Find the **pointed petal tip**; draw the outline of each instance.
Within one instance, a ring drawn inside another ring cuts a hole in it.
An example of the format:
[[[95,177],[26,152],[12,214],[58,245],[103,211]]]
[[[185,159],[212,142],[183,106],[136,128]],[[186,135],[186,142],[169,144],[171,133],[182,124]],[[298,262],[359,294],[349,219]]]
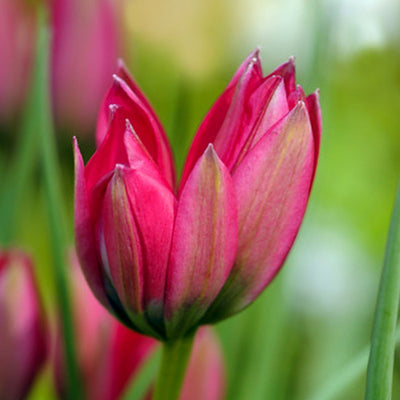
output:
[[[73,150],[75,165],[76,165],[78,161],[82,162],[83,165],[83,161],[81,153],[79,147],[78,141],[76,136],[74,136],[72,140],[73,142]]]
[[[214,164],[218,164],[222,163],[217,153],[216,152],[212,143],[209,143],[204,153],[203,154],[204,159]]]
[[[205,153],[215,153],[214,147],[212,143],[209,143],[206,149]]]
[[[127,69],[125,63],[122,58],[118,58],[117,63],[117,75],[122,69],[122,71],[126,71]]]
[[[124,173],[127,168],[125,165],[118,163],[115,165],[114,172],[114,177],[122,177]]]
[[[124,79],[117,74],[113,74],[113,81],[114,85],[118,87],[122,87],[127,86],[127,85]]]
[[[253,51],[251,54],[251,60],[258,61],[260,61],[261,56],[260,55],[260,50],[261,52],[260,46],[257,46]]]

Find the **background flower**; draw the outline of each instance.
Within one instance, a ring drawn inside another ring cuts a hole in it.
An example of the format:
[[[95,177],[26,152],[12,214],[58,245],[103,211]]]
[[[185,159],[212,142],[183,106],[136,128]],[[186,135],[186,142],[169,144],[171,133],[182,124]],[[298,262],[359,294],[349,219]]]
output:
[[[43,365],[47,355],[47,333],[44,324],[40,300],[33,274],[33,266],[31,260],[22,252],[15,250],[0,250],[0,383],[0,395],[3,400],[15,400],[24,399],[27,395],[35,378]]]

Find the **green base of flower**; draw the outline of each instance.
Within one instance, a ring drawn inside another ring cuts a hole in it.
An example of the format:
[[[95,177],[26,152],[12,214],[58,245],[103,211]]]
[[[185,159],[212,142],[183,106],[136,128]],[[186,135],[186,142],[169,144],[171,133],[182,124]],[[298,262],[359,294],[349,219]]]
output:
[[[162,355],[160,367],[154,391],[153,400],[178,400],[180,394],[191,352],[196,331],[193,331],[185,336],[177,339],[164,342],[162,346]]]

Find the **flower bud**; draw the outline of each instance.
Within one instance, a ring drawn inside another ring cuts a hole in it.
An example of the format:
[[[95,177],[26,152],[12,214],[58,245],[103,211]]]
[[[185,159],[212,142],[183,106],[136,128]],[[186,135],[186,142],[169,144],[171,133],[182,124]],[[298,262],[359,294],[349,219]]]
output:
[[[295,69],[293,58],[267,76],[263,76],[257,50],[247,58],[203,121],[189,151],[178,193],[174,192],[173,166],[169,147],[160,124],[154,112],[126,70],[120,66],[112,87],[106,96],[100,111],[97,134],[98,149],[85,167],[75,139],[75,227],[77,251],[86,277],[97,298],[122,321],[136,331],[164,340],[180,337],[203,323],[214,322],[240,311],[253,301],[279,271],[296,236],[305,211],[315,173],[320,143],[321,119],[317,92],[306,97],[301,87],[295,85]]]
[[[47,354],[47,348],[46,343],[47,337],[42,316],[42,311],[37,289],[34,279],[31,260],[19,251],[10,250],[8,251],[0,251],[0,373],[0,396],[2,400],[12,400],[25,399],[37,374],[44,362]]]

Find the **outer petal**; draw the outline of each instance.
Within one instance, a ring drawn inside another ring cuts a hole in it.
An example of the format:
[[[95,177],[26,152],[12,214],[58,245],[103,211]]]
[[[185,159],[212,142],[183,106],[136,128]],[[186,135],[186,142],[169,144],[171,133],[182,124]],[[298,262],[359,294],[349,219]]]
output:
[[[174,197],[171,191],[161,183],[137,170],[131,170],[118,165],[105,194],[103,213],[103,231],[105,248],[103,263],[108,266],[111,280],[127,312],[134,323],[147,334],[156,336],[147,325],[154,326],[162,329],[162,311],[166,272],[174,219]]]
[[[132,210],[140,237],[143,253],[144,293],[144,306],[149,319],[162,329],[163,321],[163,306],[167,268],[171,245],[175,216],[176,199],[170,188],[165,185],[163,181],[157,179],[139,170],[125,170],[124,175],[124,180]]]
[[[237,212],[235,195],[230,175],[210,145],[193,170],[188,179],[179,199],[168,272],[165,302],[165,312],[167,336],[171,337],[183,334],[195,325],[215,298],[228,277],[234,260],[237,243]]]
[[[82,157],[78,147],[76,138],[74,138],[75,176],[75,213],[74,217],[76,250],[85,276],[93,292],[99,301],[105,306],[109,305],[104,288],[101,269],[97,255],[94,231],[94,227],[90,212],[87,191],[86,182],[84,174],[84,167]]]
[[[126,70],[120,66],[119,72],[122,72],[123,77],[128,78],[128,82],[118,75],[114,75],[114,80],[113,85],[107,94],[103,102],[99,116],[96,134],[96,142],[99,147],[106,135],[106,128],[109,118],[109,106],[113,103],[126,109],[127,117],[132,125],[134,130],[139,137],[148,152],[154,161],[159,167],[168,183],[174,188],[175,175],[171,150],[170,150],[166,136],[159,121],[150,105],[128,74]],[[131,83],[134,87],[129,87]]]
[[[305,104],[301,101],[278,126],[273,127],[247,155],[236,171],[233,177],[237,193],[239,216],[239,239],[236,263],[228,280],[205,320],[213,320],[223,318],[240,310],[253,301],[279,270],[295,238],[304,214],[310,190],[315,161],[314,139]]]
[[[322,119],[319,98],[319,89],[306,98],[306,103],[308,111],[313,132],[314,136],[315,146],[315,155],[316,153],[315,161],[317,162],[319,151],[321,138],[322,126]],[[316,168],[316,162],[315,165]]]
[[[225,130],[223,141],[228,139],[225,135],[231,135],[228,131],[230,127],[238,124],[240,120],[240,115],[235,115],[235,111],[241,112],[243,111],[239,108],[243,106],[243,95],[235,94],[237,92],[243,92],[245,87],[254,88],[261,82],[262,74],[261,63],[259,57],[259,51],[258,49],[251,53],[239,68],[225,90],[212,107],[201,124],[190,148],[184,168],[182,176],[180,189],[182,189],[191,171],[196,163],[207,147],[209,143],[214,143],[217,136],[222,128],[230,110],[230,114],[229,121],[225,123]],[[232,106],[233,96],[242,98],[236,100]],[[242,89],[237,88],[240,81],[244,81],[241,84]],[[221,155],[218,148],[216,147],[217,154]]]
[[[89,161],[85,169],[85,175],[89,193],[95,185],[109,173],[114,170],[116,164],[121,164],[133,168],[139,167],[147,173],[155,174],[162,179],[161,173],[145,147],[127,119],[129,115],[127,111],[123,106],[111,106],[112,112],[111,119],[106,137],[98,149]]]

